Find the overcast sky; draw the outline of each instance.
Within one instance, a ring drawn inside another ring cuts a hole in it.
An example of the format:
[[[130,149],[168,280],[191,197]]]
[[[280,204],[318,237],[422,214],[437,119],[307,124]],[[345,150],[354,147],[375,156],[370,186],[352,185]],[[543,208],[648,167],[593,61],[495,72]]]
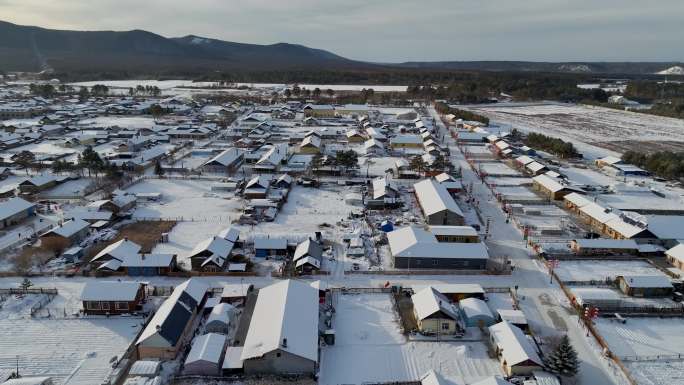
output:
[[[280,42],[297,43],[317,48],[322,48],[352,59],[387,62],[453,60],[610,61],[684,61],[684,0],[335,0],[0,0],[0,19],[20,24],[65,29],[90,30],[120,30],[143,29],[169,37],[183,36],[190,34],[240,42],[264,44]]]

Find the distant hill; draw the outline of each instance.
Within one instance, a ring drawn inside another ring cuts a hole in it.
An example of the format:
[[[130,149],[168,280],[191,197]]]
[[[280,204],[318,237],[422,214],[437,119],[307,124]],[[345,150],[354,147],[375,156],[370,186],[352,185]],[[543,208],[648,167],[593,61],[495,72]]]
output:
[[[283,70],[318,68],[343,69],[372,67],[375,65],[349,60],[326,51],[292,44],[281,43],[270,45],[243,44],[192,36],[177,38],[168,38],[142,30],[120,32],[110,31],[69,31],[45,29],[40,27],[22,26],[0,21],[0,69],[6,71],[31,71],[54,70],[60,72],[83,71],[89,72],[126,71],[133,73],[175,72],[180,73],[184,71],[194,72],[213,70]]]
[[[587,75],[612,74],[658,74],[681,75],[683,63],[591,62],[562,63],[511,61],[459,61],[437,62],[372,63],[348,59],[327,51],[294,44],[282,43],[267,45],[237,43],[191,35],[178,38],[168,38],[142,30],[122,31],[78,31],[56,30],[30,26],[23,26],[0,21],[0,71],[52,71],[62,74],[105,76],[109,74],[132,77],[149,75],[195,76],[224,71],[260,72],[271,71],[325,70],[331,71],[371,71],[376,73],[438,71],[490,71],[570,73]]]

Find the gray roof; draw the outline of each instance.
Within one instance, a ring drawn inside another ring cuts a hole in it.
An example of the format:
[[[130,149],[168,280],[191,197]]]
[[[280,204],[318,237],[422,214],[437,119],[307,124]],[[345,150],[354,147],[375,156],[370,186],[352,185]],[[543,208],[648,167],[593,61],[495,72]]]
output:
[[[35,206],[35,204],[31,203],[20,198],[12,198],[8,200],[0,203],[0,220],[3,220],[15,215],[23,211],[25,211]]]
[[[425,215],[431,215],[446,210],[452,212],[461,217],[464,216],[463,212],[444,186],[431,179],[427,179],[414,184],[414,190],[420,204],[424,211]]]
[[[82,290],[80,297],[81,301],[134,301],[140,288],[141,284],[137,282],[101,281],[88,281]]]

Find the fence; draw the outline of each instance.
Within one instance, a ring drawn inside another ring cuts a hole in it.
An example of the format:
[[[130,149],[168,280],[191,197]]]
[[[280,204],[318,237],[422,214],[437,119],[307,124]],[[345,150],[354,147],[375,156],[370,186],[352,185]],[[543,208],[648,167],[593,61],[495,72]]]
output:
[[[29,288],[25,289],[19,288],[0,288],[0,294],[13,295],[39,294],[45,294],[54,296],[58,294],[58,290],[54,288]]]
[[[621,356],[620,359],[627,362],[642,362],[667,360],[671,361],[676,360],[684,360],[684,354],[666,354],[662,355],[657,355],[635,356]]]

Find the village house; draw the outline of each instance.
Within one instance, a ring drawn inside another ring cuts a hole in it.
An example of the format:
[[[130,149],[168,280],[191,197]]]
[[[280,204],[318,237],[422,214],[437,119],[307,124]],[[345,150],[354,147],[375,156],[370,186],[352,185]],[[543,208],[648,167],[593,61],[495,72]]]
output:
[[[307,104],[303,109],[304,114],[306,117],[325,118],[330,118],[335,117],[336,113],[335,107],[331,105],[327,105]]]
[[[423,149],[424,145],[421,136],[418,135],[402,134],[390,138],[390,146],[392,150],[413,149]]]
[[[420,332],[424,334],[435,335],[451,335],[464,331],[459,324],[458,308],[453,304],[447,298],[432,287],[426,287],[411,296],[414,313]]]
[[[63,249],[81,241],[88,235],[91,224],[81,219],[72,219],[55,228],[52,229],[40,237],[42,244]]]
[[[197,280],[187,280],[176,287],[172,293],[162,304],[147,325],[135,343],[137,354],[139,359],[155,358],[169,360],[174,360],[179,351],[192,336],[192,327],[199,310],[203,307],[207,297],[208,287]]]
[[[451,225],[460,226],[464,224],[464,216],[463,212],[444,186],[431,179],[427,179],[413,185],[416,197],[426,219],[426,223],[430,225]]]
[[[521,329],[505,321],[489,327],[490,341],[494,351],[500,362],[507,376],[527,376],[531,375],[533,371],[542,370],[544,366],[543,362],[532,343],[530,342]]]
[[[309,238],[297,245],[294,252],[292,261],[295,265],[295,270],[301,274],[310,274],[320,270],[322,261],[323,248],[321,244]]]
[[[204,163],[201,167],[203,171],[213,173],[223,173],[227,174],[234,173],[239,167],[243,161],[244,157],[243,151],[235,148],[231,148],[223,151],[218,154]]]
[[[318,291],[306,283],[292,280],[284,280],[262,289],[259,292],[241,355],[245,374],[315,374],[319,360],[319,314]]]
[[[244,304],[246,300],[248,294],[254,290],[253,284],[247,283],[242,283],[238,284],[225,284],[223,287],[220,299],[220,303],[227,303],[236,306],[240,306]]]
[[[547,175],[542,174],[534,177],[533,180],[533,188],[542,195],[551,200],[562,200],[567,195],[573,193],[578,193],[582,194],[585,192],[580,188],[561,183],[557,178],[553,178]]]
[[[254,242],[255,256],[260,258],[279,257],[283,257],[287,255],[287,239],[283,238],[273,237],[275,238],[259,236],[254,238]]]
[[[189,253],[188,258],[191,262],[192,271],[216,272],[224,271],[227,266],[228,259],[235,244],[219,236],[215,236],[206,239],[196,245],[194,249]]]
[[[438,242],[432,233],[416,227],[406,227],[386,233],[395,268],[426,269],[462,269],[481,270],[486,269],[489,256],[486,246],[482,243],[448,243]]]
[[[20,198],[11,198],[1,203],[0,204],[0,229],[18,224],[30,217],[35,216],[35,204],[24,200]]]
[[[671,265],[680,270],[684,271],[684,244],[679,244],[672,248],[668,249],[665,253],[668,261]]]
[[[302,139],[299,149],[299,153],[306,154],[318,154],[322,152],[322,145],[321,138],[316,135],[309,135]]]
[[[266,198],[271,182],[270,177],[259,175],[260,176],[255,176],[246,183],[243,194],[245,198],[251,199],[255,199]]]
[[[137,282],[115,281],[101,281],[88,281],[82,290],[80,298],[83,304],[83,313],[89,315],[102,315],[107,314],[111,315],[131,313],[142,310],[142,304],[146,300],[144,284]]]
[[[228,334],[231,326],[236,315],[237,310],[234,306],[228,303],[220,303],[214,306],[209,315],[205,324],[205,331],[215,333]]]
[[[477,298],[466,298],[458,302],[460,313],[467,327],[488,327],[496,323],[496,319],[489,308],[487,304],[484,300]]]
[[[620,289],[624,294],[634,297],[666,297],[671,295],[673,291],[673,286],[669,278],[665,274],[661,275],[621,275],[617,277],[617,282]]]
[[[436,225],[434,226],[429,226],[430,232],[434,235],[438,242],[470,243],[477,243],[481,241],[478,232],[471,226],[442,226]]]

